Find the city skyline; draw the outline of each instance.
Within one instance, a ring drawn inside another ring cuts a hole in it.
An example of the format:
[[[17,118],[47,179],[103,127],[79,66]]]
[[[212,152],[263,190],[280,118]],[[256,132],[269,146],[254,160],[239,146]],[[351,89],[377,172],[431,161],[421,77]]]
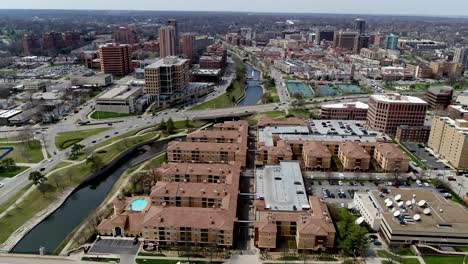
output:
[[[242,0],[231,2],[208,0],[200,0],[195,3],[188,3],[183,0],[174,0],[170,2],[164,2],[164,6],[161,5],[161,1],[150,3],[139,0],[130,2],[119,0],[114,1],[111,6],[103,2],[87,0],[72,3],[55,0],[42,1],[22,0],[17,1],[9,0],[0,2],[0,9],[74,9],[97,10],[138,10],[171,11],[228,11],[251,12],[270,12],[293,13],[331,13],[354,14],[374,14],[417,15],[444,16],[464,16],[468,11],[468,3],[460,0],[446,0],[442,6],[441,1],[431,0],[417,0],[409,2],[401,0],[397,0],[385,3],[368,0],[359,1],[359,3],[342,0],[332,0],[325,2],[313,2],[305,0],[295,0],[291,5],[291,1],[281,0],[275,1],[275,5],[271,5],[268,0],[256,0],[252,1]],[[421,5],[424,5],[425,9],[421,9]]]

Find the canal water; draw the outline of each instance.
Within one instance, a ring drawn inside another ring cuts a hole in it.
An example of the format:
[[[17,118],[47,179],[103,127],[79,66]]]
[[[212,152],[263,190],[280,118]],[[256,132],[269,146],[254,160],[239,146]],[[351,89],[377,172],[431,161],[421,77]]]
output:
[[[54,251],[66,237],[102,203],[111,190],[113,186],[125,170],[134,166],[165,150],[167,146],[168,141],[165,140],[156,142],[150,146],[148,145],[138,148],[128,154],[124,157],[105,173],[81,186],[65,201],[65,203],[33,229],[12,249],[11,253],[26,253],[39,254],[39,248],[44,247],[46,253],[51,255]]]
[[[249,64],[244,64],[246,65],[246,69],[247,85],[245,92],[245,96],[242,100],[237,103],[237,106],[241,106],[256,105],[261,99],[263,95],[263,91],[261,86],[260,83],[260,72],[256,70],[253,66]]]

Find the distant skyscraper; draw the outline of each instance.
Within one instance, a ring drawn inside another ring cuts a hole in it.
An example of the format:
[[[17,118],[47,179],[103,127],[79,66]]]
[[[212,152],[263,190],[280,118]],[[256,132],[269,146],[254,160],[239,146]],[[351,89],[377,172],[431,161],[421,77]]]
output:
[[[354,30],[360,33],[361,35],[366,33],[367,28],[366,27],[366,21],[363,19],[357,18],[359,19],[355,19],[354,24]]]
[[[174,29],[175,34],[174,35],[175,41],[174,39],[175,45],[175,50],[177,55],[180,51],[179,46],[179,35],[178,24],[176,19],[170,19],[167,21],[167,25],[173,27]]]
[[[182,36],[182,53],[186,55],[188,59],[192,60],[194,59],[196,54],[195,47],[195,35],[191,33],[187,33]]]
[[[455,51],[454,55],[453,62],[461,64],[462,66],[465,70],[468,69],[468,47],[459,47],[461,48],[456,48]]]
[[[131,60],[130,46],[126,44],[110,43],[99,47],[99,54],[101,62],[101,70],[105,73],[109,74],[113,74],[117,76],[123,76],[133,71]]]
[[[389,49],[398,49],[398,44],[399,36],[394,34],[390,34],[385,37],[384,48]]]
[[[357,32],[343,31],[337,31],[339,32],[335,32],[334,39],[334,47],[337,48],[345,49],[350,50],[357,51],[359,47],[359,33]]]
[[[365,35],[360,35],[358,39],[358,50],[361,50],[363,48],[367,48],[369,47],[370,37],[371,36]]]
[[[322,40],[331,41],[335,40],[334,39],[334,34],[335,34],[334,30],[320,29],[321,30],[317,30],[316,35],[315,42],[316,44],[320,44]]]
[[[161,27],[159,30],[160,53],[160,58],[164,58],[168,56],[172,56],[176,55],[176,35],[175,30],[173,26],[169,26],[165,27]]]
[[[253,36],[252,33],[252,28],[241,28],[240,33],[241,36],[247,40],[251,40]]]
[[[375,35],[374,38],[374,46],[379,48],[382,47],[383,43],[383,38],[382,34],[379,33]]]
[[[64,35],[65,45],[68,47],[78,46],[79,45],[81,41],[81,37],[79,32],[66,31]]]
[[[64,48],[64,39],[62,33],[56,32],[48,32],[44,34],[43,43],[44,41],[43,46],[44,50],[50,50],[48,51],[55,50],[56,50]]]
[[[138,43],[138,38],[136,33],[134,29],[129,27],[121,27],[117,29],[116,29],[114,33],[114,38],[116,43],[125,44],[133,44]]]
[[[23,48],[23,53],[26,55],[35,55],[39,53],[40,53],[41,49],[40,41],[38,37],[34,35],[30,34],[25,34],[23,37],[23,44],[22,42]]]

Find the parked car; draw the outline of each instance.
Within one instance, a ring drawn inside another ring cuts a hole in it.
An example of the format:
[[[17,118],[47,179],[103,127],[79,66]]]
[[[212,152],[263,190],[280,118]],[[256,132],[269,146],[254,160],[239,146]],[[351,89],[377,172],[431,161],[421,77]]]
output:
[[[448,177],[448,179],[447,177],[448,181],[455,181],[457,180],[453,177]]]

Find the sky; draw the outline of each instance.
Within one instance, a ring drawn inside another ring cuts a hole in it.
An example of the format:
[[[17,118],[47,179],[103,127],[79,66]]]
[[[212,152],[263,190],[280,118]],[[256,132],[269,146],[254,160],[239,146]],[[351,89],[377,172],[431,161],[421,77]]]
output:
[[[193,11],[235,11],[258,12],[288,12],[311,13],[336,13],[359,14],[403,14],[426,15],[468,15],[468,0],[0,0],[0,9],[101,9],[108,10],[112,9],[117,10],[160,10]]]

